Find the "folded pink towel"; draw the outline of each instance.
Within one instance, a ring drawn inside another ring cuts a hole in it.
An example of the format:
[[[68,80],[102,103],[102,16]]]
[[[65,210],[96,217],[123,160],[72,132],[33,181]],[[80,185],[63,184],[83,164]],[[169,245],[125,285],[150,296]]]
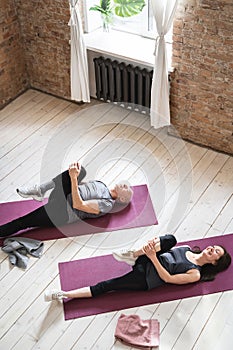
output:
[[[137,315],[127,315],[121,314],[118,320],[115,332],[115,338],[120,341],[127,345],[137,347],[141,349],[146,349],[150,350],[154,347],[157,347],[159,344],[159,322],[155,319],[143,320]]]

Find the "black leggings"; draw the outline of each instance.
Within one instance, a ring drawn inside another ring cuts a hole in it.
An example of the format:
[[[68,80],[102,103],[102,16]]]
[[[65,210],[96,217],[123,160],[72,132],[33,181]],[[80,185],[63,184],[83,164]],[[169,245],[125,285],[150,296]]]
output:
[[[143,291],[148,290],[148,287],[146,279],[146,267],[149,262],[150,264],[150,260],[145,254],[137,259],[132,271],[122,276],[108,280],[100,282],[95,285],[90,287],[91,293],[93,297],[100,295],[107,292],[123,290],[135,290],[139,291],[139,290]]]
[[[68,170],[58,175],[58,176],[53,179],[55,186],[49,197],[48,203],[45,205],[23,216],[4,225],[0,226],[0,236],[4,237],[12,234],[19,231],[27,228],[40,227],[47,227],[60,226],[65,224],[68,222],[67,205],[67,195],[71,193],[71,183],[69,174]],[[80,183],[86,175],[86,171],[82,166],[78,179],[78,183]]]

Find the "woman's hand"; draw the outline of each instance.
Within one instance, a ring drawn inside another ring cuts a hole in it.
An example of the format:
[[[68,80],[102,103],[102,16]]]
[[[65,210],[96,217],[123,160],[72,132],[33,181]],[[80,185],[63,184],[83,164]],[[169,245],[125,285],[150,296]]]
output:
[[[154,245],[154,247],[156,250],[157,251],[161,249],[160,246],[160,238],[156,236],[154,238],[148,241],[148,245],[149,243]]]
[[[143,249],[144,252],[148,258],[154,257],[156,253],[156,250],[154,242],[152,241],[153,242],[148,242],[147,245],[144,246]]]
[[[71,178],[78,178],[78,177],[80,173],[81,167],[80,163],[76,162],[77,163],[73,163],[69,165],[69,174]]]

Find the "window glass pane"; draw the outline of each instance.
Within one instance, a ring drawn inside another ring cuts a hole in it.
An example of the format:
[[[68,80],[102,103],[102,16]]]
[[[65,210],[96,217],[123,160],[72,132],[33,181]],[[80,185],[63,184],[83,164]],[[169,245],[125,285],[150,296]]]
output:
[[[113,19],[113,23],[111,25],[112,30],[124,31],[130,33],[147,37],[155,39],[156,35],[156,27],[151,4],[150,0],[145,0],[145,5],[141,13],[127,18],[126,17],[122,18],[118,16],[114,15]],[[99,4],[99,0],[87,0],[83,3],[87,6],[84,6],[85,10],[84,19],[85,17],[85,25],[84,32],[90,32],[102,26],[101,16],[99,12],[95,11],[89,11],[90,7]],[[166,37],[166,42],[172,42],[172,27]]]
[[[84,28],[84,32],[88,33],[93,31],[101,27],[102,23],[101,22],[101,16],[99,12],[95,11],[90,11],[89,9],[93,6],[99,3],[99,0],[87,0],[85,1],[84,2],[84,24],[85,22]]]
[[[140,35],[148,30],[148,8],[147,4],[146,4],[141,13],[138,14],[131,17],[126,18],[122,18],[118,16],[114,16],[113,28],[115,29],[124,31],[137,34]]]

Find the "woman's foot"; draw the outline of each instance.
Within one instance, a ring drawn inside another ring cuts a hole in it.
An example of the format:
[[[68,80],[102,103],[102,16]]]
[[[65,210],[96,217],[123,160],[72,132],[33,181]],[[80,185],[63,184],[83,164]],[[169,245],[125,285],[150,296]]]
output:
[[[55,290],[55,289],[53,290],[46,290],[44,294],[44,300],[47,302],[55,300],[61,301],[62,300],[67,297],[65,296],[63,291]]]
[[[135,265],[135,261],[136,261],[138,257],[135,257],[134,254],[135,250],[123,249],[121,250],[119,250],[112,253],[114,258],[118,261],[121,261],[126,263],[131,266]]]

